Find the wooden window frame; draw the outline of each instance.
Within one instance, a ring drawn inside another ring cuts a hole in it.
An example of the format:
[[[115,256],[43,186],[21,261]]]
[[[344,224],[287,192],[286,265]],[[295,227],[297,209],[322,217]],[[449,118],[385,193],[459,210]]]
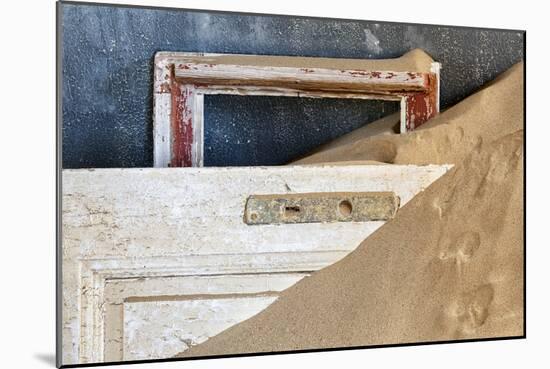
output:
[[[158,52],[155,57],[154,90],[154,167],[201,167],[204,163],[204,95],[227,94],[231,95],[308,97],[319,98],[339,98],[399,101],[401,111],[400,133],[412,131],[439,112],[440,63],[432,63],[430,72],[401,72],[353,69],[336,69],[313,67],[297,67],[287,61],[292,57],[175,52]],[[227,56],[245,61],[237,63],[220,62]],[[261,58],[262,64],[255,63],[255,59]]]

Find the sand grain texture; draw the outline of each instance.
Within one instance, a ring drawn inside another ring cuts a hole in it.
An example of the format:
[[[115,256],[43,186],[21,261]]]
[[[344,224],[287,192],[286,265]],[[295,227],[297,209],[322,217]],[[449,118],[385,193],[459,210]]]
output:
[[[454,163],[455,168],[399,210],[397,217],[380,228],[347,257],[301,281],[284,292],[276,302],[254,317],[233,327],[179,355],[198,356],[306,349],[489,337],[518,336],[523,333],[523,65],[519,63],[480,91],[444,112],[413,133],[402,135],[392,134],[393,117],[378,125],[388,126],[373,137],[371,129],[360,129],[336,140],[299,163],[374,161],[403,164]]]

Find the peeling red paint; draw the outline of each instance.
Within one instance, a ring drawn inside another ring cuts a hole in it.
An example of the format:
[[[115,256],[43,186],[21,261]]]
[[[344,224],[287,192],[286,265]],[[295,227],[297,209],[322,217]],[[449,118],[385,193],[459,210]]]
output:
[[[171,83],[169,82],[163,82],[165,83],[161,83],[158,90],[159,93],[170,93],[171,91]]]
[[[347,72],[349,75],[354,76],[370,76],[371,74],[371,72],[362,71],[356,70],[352,71],[344,71]]]
[[[351,71],[341,71],[347,73],[352,76],[361,76],[370,77],[374,79],[381,79],[382,77],[382,72],[378,71],[370,71],[355,70]],[[383,78],[388,79],[389,79],[393,78],[396,74],[390,72],[387,76]]]
[[[193,92],[192,87],[181,85],[175,81],[171,85],[172,95],[171,118],[172,140],[172,155],[170,167],[188,167],[192,166],[192,155],[191,151],[193,140],[193,133],[192,110],[190,106]]]
[[[197,88],[198,87],[202,88],[206,88],[210,86],[210,84],[204,83],[193,83],[193,86]]]
[[[424,123],[437,114],[437,83],[435,78],[431,76],[428,76],[429,93],[420,92],[416,93],[412,93],[404,95],[406,99],[406,109],[405,113],[406,119],[405,123],[407,132],[412,131]]]

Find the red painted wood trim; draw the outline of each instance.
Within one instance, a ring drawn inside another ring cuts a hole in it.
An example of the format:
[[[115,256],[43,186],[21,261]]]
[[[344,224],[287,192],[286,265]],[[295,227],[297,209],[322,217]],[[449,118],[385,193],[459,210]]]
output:
[[[172,167],[192,167],[193,125],[193,109],[192,109],[194,90],[193,86],[189,85],[183,85],[175,81],[174,79],[171,86],[171,97],[172,101],[171,108],[172,150],[172,155],[170,165]]]
[[[314,68],[260,67],[241,65],[222,65],[187,63],[180,63],[174,66],[175,78],[186,83],[198,85],[262,86],[300,89],[306,91],[332,91],[366,93],[393,94],[403,91],[426,91],[430,88],[428,81],[430,73],[420,72],[402,72],[351,70],[335,70]]]
[[[428,89],[428,93],[421,92],[417,93],[410,93],[404,94],[406,101],[406,118],[405,123],[407,133],[408,132],[412,131],[433,117],[438,113],[437,108],[437,92],[438,88],[436,78],[430,74],[428,81],[429,84]]]

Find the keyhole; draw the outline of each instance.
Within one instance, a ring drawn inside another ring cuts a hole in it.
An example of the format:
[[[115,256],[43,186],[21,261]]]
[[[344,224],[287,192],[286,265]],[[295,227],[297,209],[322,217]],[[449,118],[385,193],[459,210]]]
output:
[[[300,213],[300,207],[298,206],[285,206],[284,211],[284,213],[285,217],[289,217],[296,216]]]

